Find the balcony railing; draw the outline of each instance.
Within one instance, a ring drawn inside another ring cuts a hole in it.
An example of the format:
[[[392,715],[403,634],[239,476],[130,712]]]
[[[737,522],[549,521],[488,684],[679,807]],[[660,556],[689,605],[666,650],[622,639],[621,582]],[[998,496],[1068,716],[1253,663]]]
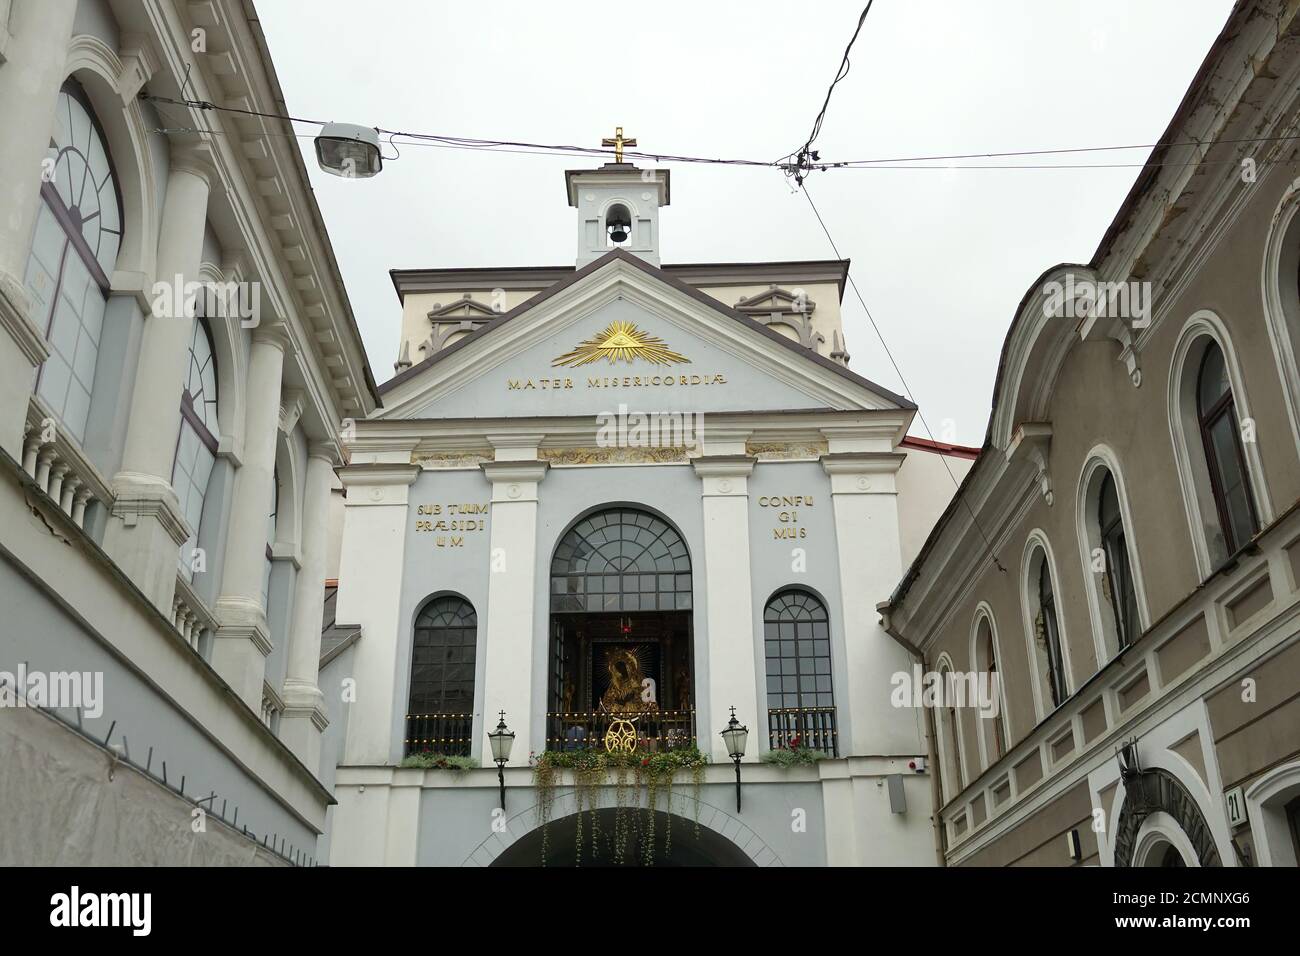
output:
[[[768,712],[769,734],[769,747],[773,750],[789,748],[796,740],[798,746],[818,750],[832,757],[838,757],[838,739],[836,721],[836,711],[834,707],[808,707],[804,708],[770,708]]]
[[[614,714],[603,712],[547,713],[547,750],[576,750],[590,748],[605,748],[607,736],[615,724],[624,723],[631,726],[630,736],[626,727],[620,725],[616,732],[620,742],[629,743],[638,750],[653,753],[693,746],[695,742],[695,710],[646,712],[639,714]]]
[[[172,622],[178,633],[195,652],[204,655],[205,649],[201,639],[205,636],[216,632],[217,621],[183,574],[178,574],[173,600]]]
[[[80,528],[85,526],[87,508],[93,501],[108,507],[112,501],[112,494],[106,482],[73,439],[65,433],[41,398],[34,395],[29,400],[24,441],[22,466],[54,504]]]
[[[406,719],[406,734],[404,752],[406,756],[425,753],[431,753],[446,756],[470,756],[473,730],[473,714],[434,713],[430,714],[407,714]]]

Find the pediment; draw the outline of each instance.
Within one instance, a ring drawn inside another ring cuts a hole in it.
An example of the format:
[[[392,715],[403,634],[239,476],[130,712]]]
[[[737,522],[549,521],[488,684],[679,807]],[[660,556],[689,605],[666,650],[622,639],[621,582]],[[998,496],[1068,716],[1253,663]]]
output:
[[[390,419],[593,416],[623,404],[639,409],[690,412],[775,412],[799,410],[878,410],[911,408],[910,403],[625,253],[611,253],[506,315],[497,315],[482,327],[382,386],[385,407],[376,417]]]
[[[806,296],[773,285],[766,291],[750,297],[743,297],[734,305],[737,311],[753,316],[761,316],[773,313],[785,315],[796,314],[804,314],[811,315],[815,310],[817,304]]]

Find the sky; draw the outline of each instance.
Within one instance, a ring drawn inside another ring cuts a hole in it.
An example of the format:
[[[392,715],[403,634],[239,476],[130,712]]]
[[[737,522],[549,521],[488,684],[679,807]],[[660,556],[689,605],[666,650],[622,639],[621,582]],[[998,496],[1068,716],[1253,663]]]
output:
[[[619,124],[646,151],[774,161],[804,143],[862,10],[862,0],[802,2],[465,2],[256,0],[290,113],[296,116],[444,135],[595,146]],[[875,0],[851,55],[851,70],[835,89],[816,147],[825,161],[1156,143],[1233,6],[1224,0]],[[985,436],[999,352],[1018,303],[1037,276],[1059,262],[1089,260],[1149,153],[1146,148],[1062,157],[955,161],[910,168],[814,172],[806,184],[907,384],[901,383],[859,301],[847,289],[842,310],[851,369],[918,402],[935,438],[979,446]],[[575,211],[567,206],[562,170],[601,162],[409,145],[372,180],[342,180],[319,171],[309,138],[299,140],[377,381],[390,379],[399,344],[400,306],[387,272],[391,269],[573,264],[576,245]],[[805,198],[778,169],[672,164],[672,203],[661,215],[661,256],[664,263],[825,259],[834,255]],[[973,165],[1111,163],[1119,168],[993,169]]]

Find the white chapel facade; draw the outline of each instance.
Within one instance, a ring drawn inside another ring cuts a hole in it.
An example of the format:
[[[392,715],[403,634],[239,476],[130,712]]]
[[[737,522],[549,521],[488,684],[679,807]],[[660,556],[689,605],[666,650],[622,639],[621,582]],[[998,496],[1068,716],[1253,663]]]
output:
[[[336,793],[326,853],[333,864],[460,865],[537,864],[535,764],[542,754],[610,746],[610,727],[619,721],[648,756],[696,744],[709,761],[695,787],[680,784],[658,808],[700,823],[700,836],[677,834],[678,861],[772,865],[934,863],[927,744],[914,710],[890,705],[891,677],[912,670],[909,656],[881,630],[874,603],[897,583],[973,456],[906,437],[916,406],[849,370],[839,311],[846,261],[661,265],[661,214],[670,201],[669,174],[618,162],[566,174],[567,200],[577,211],[577,252],[573,267],[394,271],[404,319],[395,376],[380,388],[382,407],[351,430],[336,606],[340,652],[323,666],[320,686],[352,688],[330,715],[321,764]],[[579,794],[563,772],[547,799],[550,828],[572,827]],[[732,712],[749,730],[738,810],[734,767],[721,733]],[[489,738],[503,715],[515,739],[504,773],[505,812]],[[478,769],[460,772],[409,766],[409,756],[433,753],[470,759]],[[817,763],[783,768],[762,758],[792,745],[823,751]],[[597,789],[596,806],[614,806],[613,788]]]

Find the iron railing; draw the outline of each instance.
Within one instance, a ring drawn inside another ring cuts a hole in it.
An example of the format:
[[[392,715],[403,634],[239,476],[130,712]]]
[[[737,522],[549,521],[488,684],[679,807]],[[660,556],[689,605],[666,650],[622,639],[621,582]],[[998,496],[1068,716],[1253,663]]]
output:
[[[410,756],[415,754],[430,753],[446,756],[470,756],[473,730],[473,714],[457,714],[436,713],[432,714],[407,714],[406,721],[405,755]]]
[[[789,749],[792,745],[818,750],[832,757],[838,757],[838,740],[836,720],[836,711],[834,707],[804,707],[800,708],[769,708],[768,715],[770,750]]]
[[[602,712],[547,713],[547,750],[577,750],[590,748],[605,749],[606,737],[617,722],[623,721],[630,725],[637,750],[652,753],[693,746],[696,742],[694,710],[645,712],[638,714],[614,714]],[[626,735],[627,728],[621,725],[617,729],[620,740],[630,742],[633,738]]]

